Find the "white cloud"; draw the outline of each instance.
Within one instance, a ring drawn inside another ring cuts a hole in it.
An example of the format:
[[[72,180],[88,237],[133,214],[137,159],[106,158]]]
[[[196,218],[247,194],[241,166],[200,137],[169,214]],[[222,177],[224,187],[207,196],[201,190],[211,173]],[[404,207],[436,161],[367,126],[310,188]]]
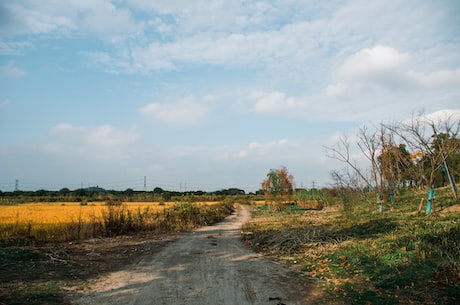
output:
[[[384,120],[393,116],[397,116],[402,119],[402,115],[423,109],[433,110],[437,108],[448,108],[454,105],[455,96],[458,97],[460,85],[460,68],[450,67],[440,69],[443,65],[452,64],[452,60],[446,61],[439,61],[438,65],[424,65],[428,58],[405,50],[400,50],[387,46],[377,46],[369,48],[363,48],[345,59],[331,78],[332,84],[326,85],[323,98],[319,99],[322,105],[329,105],[331,114],[335,112],[337,117],[346,117],[353,119]],[[434,55],[434,51],[430,50],[430,60]]]
[[[408,52],[402,52],[387,46],[377,46],[372,48],[366,48],[359,51],[348,58],[344,62],[337,72],[337,77],[342,83],[338,85],[328,85],[326,91],[326,95],[339,95],[343,93],[348,89],[369,89],[370,86],[376,86],[392,90],[396,89],[399,90],[412,91],[418,89],[434,89],[446,87],[454,87],[460,85],[460,68],[435,70],[431,66],[431,71],[423,73],[416,71],[418,62],[414,57],[409,55]],[[415,69],[409,69],[412,65]]]
[[[274,114],[287,113],[295,113],[298,111],[304,111],[307,104],[305,101],[297,98],[288,96],[282,92],[277,91],[268,93],[262,92],[256,92],[252,93],[250,97],[256,100],[254,107],[254,111],[258,113]]]
[[[409,55],[406,53],[402,53],[391,47],[385,46],[374,46],[376,47],[362,49],[347,59],[339,71],[339,74],[346,78],[359,79],[372,79],[387,74],[392,74],[399,69],[401,65],[407,62]]]
[[[260,25],[267,24],[274,14],[280,11],[275,6],[266,1],[248,2],[242,5],[236,1],[215,0],[211,2],[207,1],[178,1],[174,0],[166,1],[153,1],[131,0],[128,2],[137,8],[168,19],[174,15],[174,20],[175,30],[182,33],[188,33],[209,31],[218,32],[234,32],[239,31],[251,25]]]
[[[51,128],[51,133],[62,137],[65,141],[65,143],[78,146],[80,144],[88,145],[95,148],[100,147],[104,148],[124,146],[136,142],[140,137],[135,128],[128,130],[119,130],[109,125],[91,126],[76,126],[66,123],[61,123]]]
[[[427,74],[423,73],[416,72],[411,70],[407,74],[410,79],[414,81],[415,84],[421,87],[430,88],[436,88],[448,86],[460,86],[460,67],[454,70],[441,70],[432,72]]]
[[[142,22],[136,22],[133,18],[130,10],[125,8],[117,8],[114,4],[109,1],[90,1],[90,4],[82,7],[78,7],[81,2],[77,0],[75,3],[76,7],[85,12],[83,19],[83,21],[88,30],[92,31],[96,31],[104,33],[131,33],[141,31],[143,27]]]
[[[47,0],[39,2],[29,1],[18,2],[14,1],[7,1],[1,5],[6,18],[5,27],[8,31],[7,35],[18,34],[66,34],[73,31],[82,30],[107,34],[125,34],[141,31],[144,23],[135,21],[129,9],[115,6],[110,0],[95,0],[91,1],[73,0],[59,2]]]
[[[373,73],[391,70],[397,67],[407,61],[408,55],[397,51],[393,48],[385,46],[377,46],[371,49],[363,49],[347,60],[342,68],[344,73],[352,75],[362,75],[366,76]]]
[[[28,3],[8,1],[2,4],[2,8],[7,19],[4,29],[8,29],[9,34],[36,34],[49,33],[55,31],[61,31],[64,29],[68,29],[73,27],[73,22],[69,18],[59,14],[53,14],[54,9],[48,10],[46,9],[49,8],[49,3],[45,2],[39,4],[31,2]]]
[[[225,154],[224,157],[249,158],[258,158],[263,157],[269,159],[269,156],[273,157],[278,155],[279,151],[283,151],[295,148],[295,144],[290,142],[286,139],[280,139],[282,140],[268,142],[264,143],[258,142],[252,142],[248,144],[245,148],[239,150],[234,153],[230,154]]]
[[[127,52],[129,56],[120,56],[112,53],[110,59],[102,58],[100,64],[105,65],[120,62],[122,66],[129,66],[129,69],[119,69],[123,72],[131,71],[148,72],[169,69],[181,69],[189,65],[209,65],[231,67],[243,67],[260,68],[281,67],[291,61],[302,62],[317,52],[317,44],[312,34],[312,25],[306,21],[293,24],[288,24],[278,29],[257,29],[250,32],[197,32],[184,36],[178,35],[167,41],[157,40],[152,40],[146,43],[135,43]]]
[[[448,124],[459,125],[460,123],[460,109],[443,109],[427,114],[422,114],[414,118],[414,119],[418,121],[436,125],[448,123]],[[409,123],[411,119],[407,119],[406,122]]]
[[[197,124],[204,120],[206,115],[208,112],[208,105],[209,97],[206,97],[201,100],[198,100],[192,96],[189,96],[173,102],[156,102],[148,104],[141,108],[140,112],[155,121],[168,124],[189,125]]]

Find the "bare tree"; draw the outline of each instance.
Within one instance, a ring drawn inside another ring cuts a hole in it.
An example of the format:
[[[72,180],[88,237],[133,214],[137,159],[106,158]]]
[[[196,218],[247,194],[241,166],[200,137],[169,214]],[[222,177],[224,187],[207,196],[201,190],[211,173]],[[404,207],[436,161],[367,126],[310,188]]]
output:
[[[335,178],[347,179],[349,185],[353,185],[354,188],[360,192],[362,196],[366,201],[370,202],[368,198],[365,195],[363,190],[364,188],[377,190],[377,203],[379,204],[380,212],[383,212],[383,206],[382,193],[383,189],[382,180],[383,182],[382,175],[378,160],[378,154],[382,147],[382,140],[384,137],[384,131],[382,128],[380,131],[370,132],[367,127],[364,127],[359,130],[357,145],[362,154],[370,163],[370,168],[366,171],[358,167],[356,160],[351,159],[350,144],[345,136],[339,139],[339,147],[325,147],[328,152],[328,156],[345,163],[352,170],[352,174],[347,170],[340,176],[336,171]]]
[[[400,137],[414,154],[420,158],[414,158],[414,165],[416,177],[428,191],[427,208],[427,214],[431,213],[432,208],[434,205],[434,190],[436,174],[442,170],[446,175],[452,190],[453,196],[458,199],[457,189],[446,160],[452,154],[459,153],[460,147],[460,142],[458,138],[460,126],[460,120],[452,118],[452,115],[446,118],[430,119],[421,112],[417,116],[413,116],[411,120],[395,125],[387,127]]]
[[[460,128],[460,120],[451,118],[435,120],[429,118],[420,113],[409,120],[393,124],[380,124],[380,127],[372,130],[365,126],[360,129],[357,135],[356,145],[369,164],[369,168],[363,169],[358,166],[356,160],[352,158],[352,148],[348,140],[345,136],[339,139],[337,146],[333,147],[325,147],[327,151],[327,156],[345,163],[354,175],[337,172],[333,173],[333,178],[343,184],[345,179],[350,179],[347,183],[351,185],[352,177],[355,183],[375,189],[381,209],[383,208],[383,195],[389,195],[390,201],[394,200],[393,193],[398,185],[404,185],[407,180],[414,181],[418,185],[423,186],[430,190],[428,198],[433,200],[435,178],[442,170],[450,183],[453,194],[457,199],[457,189],[447,161],[451,155],[460,155],[460,139],[458,139]]]
[[[437,148],[439,156],[442,161],[442,165],[441,166],[446,175],[452,190],[454,198],[458,198],[457,189],[448,165],[446,161],[449,155],[458,152],[460,149],[460,143],[457,139],[459,132],[460,126],[460,122],[452,124],[450,118],[443,123],[442,129],[437,126],[435,126],[434,122],[430,122],[430,125],[433,131],[433,134],[435,138],[435,148]],[[441,130],[442,134],[439,134],[439,130]]]
[[[360,168],[356,161],[351,157],[350,144],[346,135],[339,138],[338,146],[334,147],[324,147],[327,151],[327,156],[342,162],[349,166],[358,177],[360,179],[355,179],[354,183],[356,186],[359,185],[362,187],[371,187],[372,185],[371,180],[366,175],[364,170]]]
[[[402,141],[407,145],[412,152],[422,158],[414,159],[414,164],[417,170],[416,174],[422,180],[423,184],[426,188],[430,188],[434,185],[435,175],[443,166],[446,172],[453,191],[454,196],[457,198],[456,191],[446,161],[449,155],[458,152],[460,148],[458,138],[460,126],[460,121],[454,120],[450,116],[446,119],[441,119],[437,122],[428,118],[420,112],[417,116],[413,116],[410,121],[404,122],[391,126],[387,126],[389,129],[399,136]]]

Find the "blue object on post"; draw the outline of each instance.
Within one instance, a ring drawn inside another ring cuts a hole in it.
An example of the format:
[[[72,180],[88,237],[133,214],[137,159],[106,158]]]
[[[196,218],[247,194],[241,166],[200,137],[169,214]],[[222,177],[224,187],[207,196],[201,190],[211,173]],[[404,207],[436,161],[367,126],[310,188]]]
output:
[[[432,186],[428,192],[428,196],[427,203],[426,213],[427,215],[431,213],[433,201],[434,199],[434,194],[435,192],[433,187]]]

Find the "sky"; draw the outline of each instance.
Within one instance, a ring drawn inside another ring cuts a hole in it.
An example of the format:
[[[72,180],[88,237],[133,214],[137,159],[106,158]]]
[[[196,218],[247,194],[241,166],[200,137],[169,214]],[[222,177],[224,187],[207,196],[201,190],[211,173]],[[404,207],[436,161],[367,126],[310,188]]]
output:
[[[364,125],[405,119],[420,111],[427,114],[460,111],[460,2],[455,0],[423,1],[418,0],[346,1],[287,0],[283,1],[183,0],[154,1],[144,0],[2,0],[0,4],[0,190],[72,189],[96,185],[108,189],[151,190],[156,187],[178,191],[199,190],[210,191],[236,187],[250,192],[258,190],[269,169],[285,166],[293,176],[297,187],[323,187],[331,184],[330,171],[344,167],[337,161],[327,157],[325,147],[331,147],[340,135],[354,133]]]

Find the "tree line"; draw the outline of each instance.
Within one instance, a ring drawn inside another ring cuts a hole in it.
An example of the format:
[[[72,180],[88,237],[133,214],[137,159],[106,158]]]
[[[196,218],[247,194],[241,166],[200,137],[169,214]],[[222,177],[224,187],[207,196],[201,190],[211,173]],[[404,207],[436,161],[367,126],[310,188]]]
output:
[[[30,201],[54,202],[67,201],[79,202],[84,200],[89,201],[107,201],[115,199],[126,201],[168,201],[186,197],[191,200],[198,198],[209,201],[215,200],[219,200],[224,196],[247,195],[244,190],[237,188],[222,189],[210,192],[200,191],[186,191],[182,192],[165,190],[159,187],[154,188],[152,191],[142,191],[129,188],[121,191],[117,190],[106,190],[98,186],[94,187],[82,188],[72,190],[68,188],[63,188],[57,191],[54,191],[42,189],[34,191],[26,191],[18,190],[10,192],[2,192],[0,189],[0,199],[4,199],[0,203],[4,204],[9,202],[14,203]]]

